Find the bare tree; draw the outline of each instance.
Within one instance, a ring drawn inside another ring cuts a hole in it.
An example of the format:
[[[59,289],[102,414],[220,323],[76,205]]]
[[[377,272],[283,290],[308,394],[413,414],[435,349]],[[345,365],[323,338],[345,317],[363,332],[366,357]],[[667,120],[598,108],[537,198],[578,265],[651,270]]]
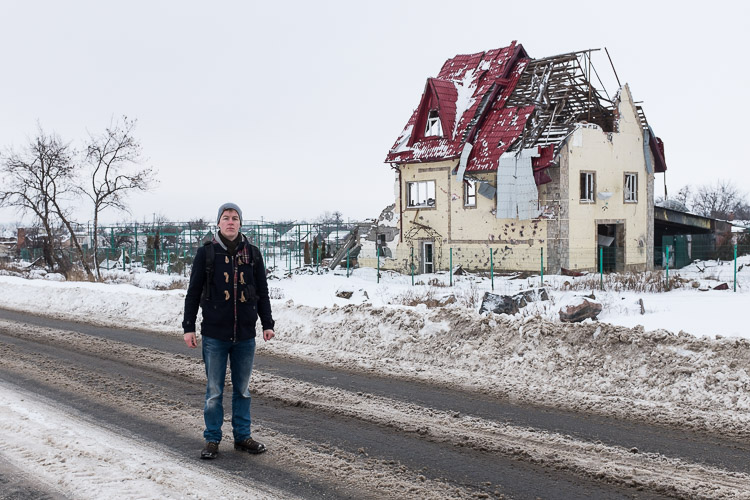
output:
[[[91,137],[86,150],[85,161],[89,168],[90,187],[82,190],[93,202],[93,228],[96,235],[101,212],[109,207],[128,212],[125,198],[133,191],[146,191],[155,182],[152,168],[139,168],[142,161],[140,144],[133,135],[136,122],[124,116],[122,120],[110,125],[103,134]],[[94,256],[98,249],[98,240],[94,240]],[[97,278],[102,279],[98,264],[96,267]]]
[[[332,213],[328,211],[325,211],[315,219],[314,223],[327,224],[339,224],[343,223],[343,214],[339,211],[335,211]]]
[[[73,161],[74,152],[55,134],[46,135],[40,127],[37,137],[21,153],[11,150],[3,157],[0,170],[7,179],[0,193],[0,206],[16,207],[23,213],[32,213],[38,220],[45,234],[42,245],[45,262],[50,269],[57,268],[67,274],[68,265],[56,250],[53,237],[56,220],[60,222],[66,227],[79,254],[81,262],[90,277],[91,272],[86,263],[83,252],[71,224],[69,214],[62,204],[66,196],[74,193],[73,182],[76,168]]]
[[[201,218],[198,219],[193,219],[187,222],[187,229],[190,231],[191,239],[185,243],[187,243],[192,247],[193,244],[202,242],[205,237],[210,234],[210,227],[209,222]]]
[[[734,213],[735,215],[735,219],[739,220],[750,221],[750,205],[747,201],[743,201],[737,206]]]
[[[675,197],[676,201],[677,201],[686,207],[690,206],[690,202],[692,197],[692,189],[690,185],[686,185],[680,189]]]
[[[189,220],[186,224],[188,229],[195,231],[207,231],[209,228],[209,223],[201,217],[197,219],[193,219]]]
[[[699,186],[691,199],[691,210],[697,214],[714,218],[727,219],[747,207],[746,195],[739,190],[734,183],[726,180],[720,180],[712,185],[705,185]]]

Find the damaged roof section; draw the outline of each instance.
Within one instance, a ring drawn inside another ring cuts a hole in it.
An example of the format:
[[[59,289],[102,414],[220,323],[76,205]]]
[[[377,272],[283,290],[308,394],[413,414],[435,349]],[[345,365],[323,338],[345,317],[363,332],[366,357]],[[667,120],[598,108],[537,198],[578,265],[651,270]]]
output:
[[[497,171],[501,155],[537,147],[540,156],[534,159],[534,176],[537,184],[547,183],[549,178],[544,171],[552,162],[561,144],[579,123],[594,123],[605,132],[616,132],[617,96],[602,95],[592,81],[596,79],[604,87],[591,61],[591,54],[598,49],[567,53],[540,59],[530,59],[522,45],[513,42],[510,46],[481,53],[456,56],[445,63],[437,77],[429,78],[419,106],[414,112],[387,157],[386,163],[414,163],[461,159],[460,170],[467,172]],[[655,157],[654,171],[666,171],[662,143],[649,127],[642,109],[638,109],[647,143]],[[439,136],[425,134],[427,121],[436,111],[441,122],[443,134]]]
[[[529,63],[508,101],[508,106],[533,106],[534,110],[517,142],[511,145],[510,150],[525,149],[536,146],[557,145],[575,128],[575,124],[580,122],[595,123],[606,132],[612,132],[615,128],[614,102],[602,96],[590,81],[592,67],[590,62],[591,51],[582,51],[534,60]]]

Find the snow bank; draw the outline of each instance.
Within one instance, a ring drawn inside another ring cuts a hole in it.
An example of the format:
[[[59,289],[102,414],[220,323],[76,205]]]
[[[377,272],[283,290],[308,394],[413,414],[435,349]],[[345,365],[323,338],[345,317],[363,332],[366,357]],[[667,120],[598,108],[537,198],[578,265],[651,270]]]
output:
[[[589,320],[580,324],[563,324],[532,316],[521,319],[491,314],[482,315],[462,307],[428,309],[423,305],[412,307],[394,305],[374,306],[369,303],[315,307],[295,304],[292,300],[274,300],[273,305],[278,337],[272,342],[258,344],[259,350],[340,366],[458,386],[541,404],[668,423],[750,437],[750,341],[740,338],[707,338],[662,330],[647,331],[642,327],[628,328]],[[131,286],[88,283],[63,283],[0,277],[0,300],[6,308],[107,325],[175,333],[175,342],[180,342],[182,311],[185,291],[148,291]]]

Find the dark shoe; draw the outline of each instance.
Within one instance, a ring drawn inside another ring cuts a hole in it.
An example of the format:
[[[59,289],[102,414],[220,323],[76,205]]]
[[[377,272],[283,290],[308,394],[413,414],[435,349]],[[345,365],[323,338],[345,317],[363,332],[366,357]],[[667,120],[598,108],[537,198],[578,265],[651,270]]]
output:
[[[212,459],[217,458],[218,454],[219,442],[213,442],[207,441],[201,453],[201,459]]]
[[[264,444],[254,440],[252,438],[248,438],[242,441],[235,441],[234,446],[235,450],[247,452],[251,454],[258,454],[262,453],[266,451],[266,447]]]

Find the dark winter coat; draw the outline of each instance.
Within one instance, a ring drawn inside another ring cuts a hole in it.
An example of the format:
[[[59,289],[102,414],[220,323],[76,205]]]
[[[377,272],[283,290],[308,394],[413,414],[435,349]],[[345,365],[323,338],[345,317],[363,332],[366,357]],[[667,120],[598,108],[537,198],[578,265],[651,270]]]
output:
[[[215,254],[213,276],[210,284],[208,297],[202,297],[206,276],[206,246],[199,248],[194,259],[185,303],[183,327],[185,333],[196,331],[195,325],[199,304],[202,310],[201,334],[205,336],[227,341],[240,341],[254,338],[257,319],[260,317],[263,329],[273,329],[274,323],[272,316],[265,270],[261,253],[257,247],[249,243],[243,234],[239,236],[242,240],[233,256],[214,238],[212,243]]]

